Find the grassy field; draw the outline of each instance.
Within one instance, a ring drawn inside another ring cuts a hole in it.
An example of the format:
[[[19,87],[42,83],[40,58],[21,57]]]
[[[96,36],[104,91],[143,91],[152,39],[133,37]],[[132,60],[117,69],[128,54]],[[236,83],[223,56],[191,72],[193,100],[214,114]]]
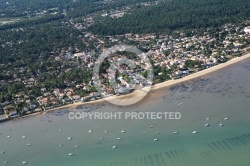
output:
[[[14,24],[20,22],[29,20],[32,21],[47,17],[48,16],[53,14],[43,14],[45,15],[40,15],[28,17],[27,16],[23,17],[15,18],[0,18],[0,26],[8,24]]]
[[[20,20],[20,18],[2,18],[4,19],[0,19],[0,25],[11,24],[9,23],[14,23]]]

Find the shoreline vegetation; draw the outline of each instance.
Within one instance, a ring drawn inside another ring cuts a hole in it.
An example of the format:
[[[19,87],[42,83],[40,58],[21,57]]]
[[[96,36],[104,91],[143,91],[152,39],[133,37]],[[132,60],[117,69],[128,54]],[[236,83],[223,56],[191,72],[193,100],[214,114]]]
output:
[[[203,76],[221,69],[229,66],[236,63],[246,59],[250,58],[250,53],[249,53],[240,57],[236,57],[224,63],[221,63],[212,67],[199,71],[181,78],[173,80],[169,80],[161,83],[156,84],[152,86],[149,92],[151,91],[158,90],[163,88],[167,88],[198,78]],[[47,112],[54,111],[66,108],[74,108],[78,106],[80,106],[94,104],[103,102],[107,100],[118,99],[122,100],[123,99],[127,99],[141,94],[146,92],[140,90],[136,90],[131,93],[125,95],[117,96],[116,95],[105,98],[100,99],[92,101],[84,102],[80,101],[75,103],[69,104],[62,106],[54,108],[49,109],[45,111],[39,112],[34,113],[15,118],[5,119],[0,120],[0,124],[1,122],[5,122],[14,119],[19,119],[27,117],[34,116],[40,114],[46,114]]]

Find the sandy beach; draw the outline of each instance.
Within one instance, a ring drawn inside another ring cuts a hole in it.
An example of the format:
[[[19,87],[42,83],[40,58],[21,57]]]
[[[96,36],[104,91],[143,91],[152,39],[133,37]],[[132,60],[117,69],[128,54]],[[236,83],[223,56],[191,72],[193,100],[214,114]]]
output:
[[[198,72],[194,73],[182,78],[174,80],[170,80],[157,84],[153,85],[150,90],[157,90],[163,88],[168,88],[175,85],[197,78],[216,71],[246,59],[250,58],[250,53],[247,54],[242,56],[234,58],[226,62]],[[136,96],[145,95],[145,92],[140,90],[136,90],[131,93],[125,95],[117,96],[116,95],[101,99],[93,101],[85,102],[80,101],[72,104],[70,104],[63,106],[47,110],[41,114],[48,112],[65,108],[76,108],[74,107],[90,104],[95,104],[103,102],[109,100],[118,100],[121,102],[124,98],[124,101],[129,100],[129,98],[135,97]],[[42,113],[38,113],[34,114],[30,114],[33,115],[35,115],[40,114]],[[31,115],[29,115],[25,116],[19,118],[23,118],[29,116]]]

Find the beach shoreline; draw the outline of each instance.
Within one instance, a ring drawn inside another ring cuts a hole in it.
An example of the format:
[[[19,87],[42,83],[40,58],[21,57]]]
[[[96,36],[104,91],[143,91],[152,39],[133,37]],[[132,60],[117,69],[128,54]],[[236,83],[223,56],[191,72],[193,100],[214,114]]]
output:
[[[163,88],[167,88],[186,82],[211,73],[219,70],[246,59],[250,58],[250,53],[249,53],[240,57],[236,57],[224,63],[219,64],[209,68],[199,71],[184,77],[180,78],[181,79],[170,80],[160,83],[156,84],[151,87],[150,91],[153,91],[158,90]],[[86,102],[79,101],[79,102],[74,103],[58,107],[49,109],[43,112],[39,112],[32,114],[31,114],[16,118],[17,119],[25,118],[31,116],[42,115],[52,111],[54,111],[67,108],[72,109],[77,108],[75,107],[79,106],[102,103],[108,100],[116,99],[120,99],[133,97],[140,94],[143,91],[139,90],[136,90],[131,93],[125,95],[117,96],[116,95],[105,98],[100,99],[92,101]]]
[[[157,90],[159,89],[168,87],[176,85],[180,83],[182,83],[196,78],[199,77],[203,76],[216,71],[229,66],[239,62],[246,59],[250,58],[250,53],[247,54],[240,57],[236,57],[224,63],[219,64],[209,68],[199,71],[182,78],[174,80],[170,80],[157,84],[153,85],[151,89],[152,90]]]
[[[250,53],[247,54],[240,57],[236,57],[224,63],[219,64],[215,66],[202,70],[181,78],[180,79],[170,80],[160,83],[156,84],[151,87],[150,91],[158,90],[164,88],[168,88],[197,78],[203,76],[221,69],[236,63],[246,59],[250,58]],[[111,100],[113,98],[117,98],[119,99],[132,97],[139,94],[141,90],[136,90],[131,93],[125,95],[117,96],[116,95],[105,98],[104,98],[98,100],[86,102],[78,102],[60,107],[51,109],[46,111],[52,111],[57,109],[66,108],[73,108],[82,105],[92,104],[96,104],[107,100]]]

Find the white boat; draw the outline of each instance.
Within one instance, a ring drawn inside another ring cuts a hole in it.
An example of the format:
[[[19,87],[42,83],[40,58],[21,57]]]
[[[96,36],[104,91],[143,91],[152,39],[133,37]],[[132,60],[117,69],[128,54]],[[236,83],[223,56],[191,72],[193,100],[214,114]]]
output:
[[[68,140],[71,140],[73,138],[69,137],[68,136]]]
[[[206,120],[210,120],[210,118],[206,118]]]
[[[60,147],[65,146],[60,144],[61,145],[59,145]]]
[[[225,119],[224,117],[224,120],[228,120],[227,116]]]
[[[106,133],[109,131],[107,130],[103,131]]]
[[[155,126],[152,125],[149,127],[153,128]]]
[[[118,137],[117,140],[121,140],[123,138]]]
[[[196,131],[191,132],[194,134],[195,134],[199,133]]]
[[[90,130],[87,132],[91,133],[94,131]]]
[[[5,152],[6,151],[2,151],[1,154],[4,154]]]
[[[117,146],[112,146],[113,149],[117,148]]]
[[[4,161],[4,164],[7,164],[8,162],[9,161]]]
[[[176,131],[172,132],[175,134],[178,134],[178,132]]]
[[[160,134],[160,132],[155,133],[158,134]]]
[[[158,139],[156,138],[154,139],[152,140],[154,141],[158,141]]]
[[[144,131],[143,134],[146,134],[146,131]]]
[[[10,134],[9,136],[8,134],[7,138],[11,138]]]
[[[27,162],[25,161],[23,161],[22,164],[27,164]]]
[[[101,140],[105,138],[103,137],[98,138]]]
[[[224,124],[220,122],[219,126],[221,127],[225,125]]]
[[[22,138],[26,138],[26,136],[22,136]]]
[[[28,143],[27,146],[31,146],[32,145]]]
[[[80,147],[78,146],[80,145],[75,145],[76,148]]]
[[[126,133],[126,131],[125,130],[121,130],[121,133]]]
[[[62,130],[63,129],[59,129],[60,133]]]
[[[70,156],[76,155],[73,153],[69,153],[69,157]]]

